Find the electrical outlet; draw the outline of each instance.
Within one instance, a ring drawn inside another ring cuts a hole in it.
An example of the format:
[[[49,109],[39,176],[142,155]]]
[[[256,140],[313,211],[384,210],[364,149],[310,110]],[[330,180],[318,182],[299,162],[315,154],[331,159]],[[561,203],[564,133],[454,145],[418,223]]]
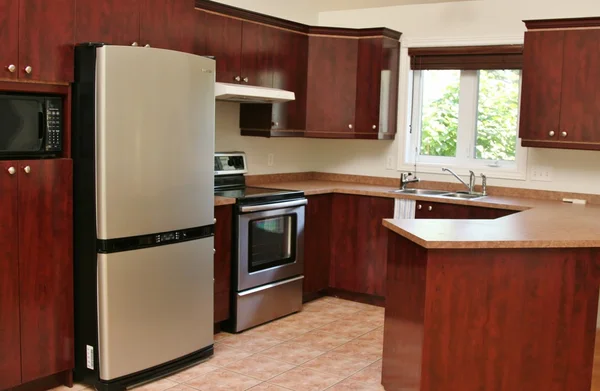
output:
[[[530,178],[532,181],[536,181],[549,182],[553,181],[553,171],[552,167],[548,166],[532,166],[530,173]]]
[[[268,156],[268,163],[267,161],[268,166],[273,166],[274,164],[274,155],[273,153],[269,153]]]
[[[394,157],[392,156],[388,156],[386,160],[386,169],[389,170],[394,170]]]
[[[88,345],[86,345],[86,367],[91,370],[95,369],[94,368],[94,349],[92,346]]]

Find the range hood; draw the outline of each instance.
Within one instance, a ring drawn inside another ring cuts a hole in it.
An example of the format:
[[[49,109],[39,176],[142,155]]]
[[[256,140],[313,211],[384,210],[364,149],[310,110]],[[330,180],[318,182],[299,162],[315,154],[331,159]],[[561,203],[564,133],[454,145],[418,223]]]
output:
[[[216,83],[215,88],[215,96],[216,100],[249,103],[263,103],[267,104],[272,103],[286,102],[295,100],[295,92],[271,88],[260,87],[243,85],[226,83]]]

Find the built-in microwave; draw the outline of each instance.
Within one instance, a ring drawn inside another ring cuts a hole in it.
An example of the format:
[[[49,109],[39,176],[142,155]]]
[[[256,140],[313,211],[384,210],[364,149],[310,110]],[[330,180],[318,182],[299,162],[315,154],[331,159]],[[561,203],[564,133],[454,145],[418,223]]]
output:
[[[23,94],[4,94],[0,95],[0,159],[17,158],[53,157],[59,155],[63,148],[63,105],[62,98],[57,96],[47,96]]]

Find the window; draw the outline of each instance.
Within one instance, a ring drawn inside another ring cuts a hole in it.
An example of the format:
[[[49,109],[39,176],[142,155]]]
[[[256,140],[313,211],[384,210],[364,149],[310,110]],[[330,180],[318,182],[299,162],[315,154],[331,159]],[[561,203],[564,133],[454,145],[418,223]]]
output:
[[[434,60],[426,56],[411,56],[411,66],[413,70],[413,91],[411,124],[405,163],[410,164],[417,162],[422,166],[429,166],[434,172],[442,166],[448,166],[460,169],[471,169],[487,167],[486,174],[494,175],[493,170],[506,173],[517,173],[524,169],[525,149],[521,148],[518,138],[518,123],[521,73],[519,58],[503,55],[482,61],[485,55],[472,56],[463,54],[451,56],[437,53]]]

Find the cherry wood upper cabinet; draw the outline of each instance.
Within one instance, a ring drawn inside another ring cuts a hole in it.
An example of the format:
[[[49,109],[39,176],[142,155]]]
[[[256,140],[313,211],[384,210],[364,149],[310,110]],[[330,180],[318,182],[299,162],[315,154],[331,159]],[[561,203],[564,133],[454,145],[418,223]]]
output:
[[[19,315],[19,275],[18,252],[18,200],[18,182],[16,172],[17,162],[4,161],[0,163],[0,194],[2,194],[2,205],[0,205],[0,352],[0,389],[4,390],[19,385],[21,382],[20,324]]]
[[[578,19],[525,21],[529,30],[526,34],[524,52],[520,134],[523,146],[574,149],[600,150],[600,96],[597,92],[597,86],[600,82],[600,18],[583,18]]]
[[[355,128],[355,115],[357,76],[358,39],[327,36],[309,36],[309,43],[307,95],[307,113],[306,136],[328,133],[332,137],[346,137],[348,133],[353,133]]]
[[[195,53],[197,35],[196,32],[196,12],[194,6],[195,0],[141,0],[140,17],[140,45],[144,46],[147,45],[154,47],[167,49],[191,53]]]
[[[217,73],[216,78],[217,82],[234,83],[241,81],[241,65],[242,43],[242,21],[240,20],[208,12],[204,12],[204,25],[203,29],[206,41],[205,51],[204,55],[215,56]]]
[[[73,82],[74,46],[75,0],[56,0],[50,1],[28,0],[19,0],[19,66],[18,71],[19,79],[52,82]]]
[[[358,51],[357,85],[356,104],[356,133],[372,133],[375,138],[393,138],[397,128],[397,119],[400,41],[385,37],[359,39]]]
[[[101,1],[93,0],[76,0],[76,10],[75,43],[92,42],[100,42],[117,45],[131,45],[140,41],[140,8],[141,0],[105,0]]]
[[[600,95],[599,91],[600,81],[600,29],[594,30],[576,30],[564,32],[564,63],[563,68],[560,129],[559,140],[569,142],[596,143],[600,149]]]
[[[0,0],[0,42],[3,42],[0,46],[0,79],[6,79],[13,80],[18,77],[19,60],[18,48],[19,6],[19,2],[15,0]],[[1,389],[1,381],[0,386]]]
[[[55,159],[52,160],[18,161],[17,171],[19,189],[18,193],[19,267],[21,338],[20,336],[22,376],[23,383],[73,368],[73,278],[72,245],[73,234],[72,223],[72,161],[68,159]]]
[[[559,125],[560,121],[562,80],[563,70],[564,31],[534,31],[525,33],[525,39],[522,78],[521,109],[520,122],[520,137],[525,140],[557,140],[560,132]]]
[[[252,85],[264,87],[273,87],[273,68],[274,64],[273,53],[273,28],[264,25],[251,22],[243,22],[242,29],[242,40],[241,71],[242,83]]]

